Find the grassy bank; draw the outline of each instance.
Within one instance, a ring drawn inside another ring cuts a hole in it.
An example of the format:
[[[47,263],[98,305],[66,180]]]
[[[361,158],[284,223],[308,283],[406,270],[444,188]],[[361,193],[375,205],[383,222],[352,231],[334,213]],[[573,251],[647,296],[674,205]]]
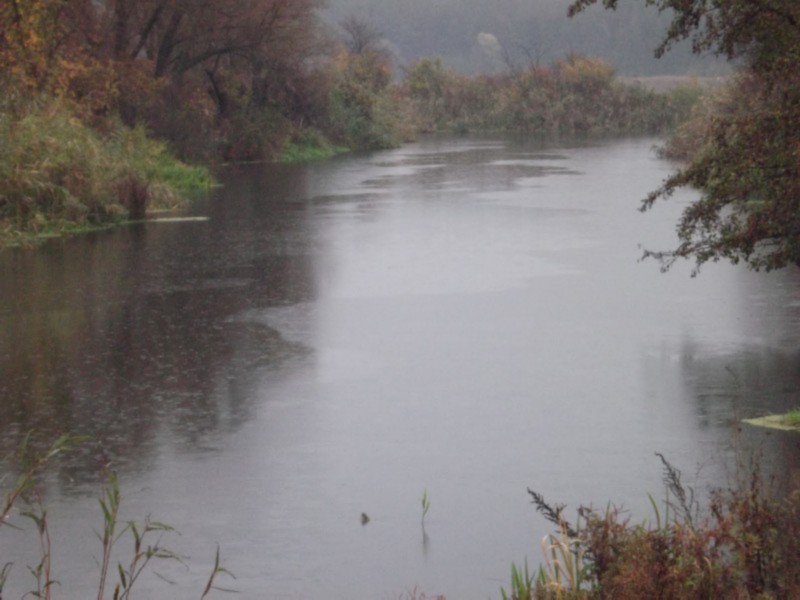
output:
[[[331,144],[322,133],[315,129],[307,129],[298,133],[285,143],[281,150],[280,157],[280,162],[305,162],[326,159],[341,153],[348,151],[348,147]]]
[[[31,242],[45,237],[87,230],[142,217],[150,210],[175,210],[185,207],[190,197],[207,189],[212,181],[206,168],[187,165],[177,160],[162,143],[150,139],[141,128],[129,128],[113,120],[102,128],[92,128],[76,117],[67,104],[51,99],[31,103],[23,109],[0,108],[0,246]]]

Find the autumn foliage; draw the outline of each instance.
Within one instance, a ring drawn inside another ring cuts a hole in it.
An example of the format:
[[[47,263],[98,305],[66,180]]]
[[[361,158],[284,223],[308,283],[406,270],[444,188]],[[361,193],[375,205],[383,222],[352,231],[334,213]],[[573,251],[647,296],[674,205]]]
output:
[[[636,522],[622,509],[612,506],[600,510],[581,506],[576,522],[569,522],[564,515],[565,506],[548,504],[541,494],[528,490],[537,510],[559,528],[543,545],[545,563],[538,573],[521,579],[515,567],[511,598],[515,600],[549,599],[600,600],[678,599],[683,600],[774,598],[798,598],[800,592],[800,490],[781,491],[771,488],[757,466],[732,488],[713,490],[706,505],[702,507],[692,488],[683,484],[680,472],[662,457],[666,499],[661,504],[652,499],[653,512],[648,519]]]
[[[369,149],[393,147],[423,130],[490,130],[540,134],[577,134],[651,132],[675,122],[678,111],[668,98],[618,82],[610,65],[593,58],[573,55],[546,67],[536,66],[499,75],[465,76],[449,71],[437,59],[425,59],[405,68],[403,81],[396,81],[392,56],[380,43],[380,34],[353,18],[342,26],[347,39],[340,40],[318,20],[319,0],[0,0],[0,106],[7,163],[0,168],[47,179],[44,187],[16,176],[0,184],[0,227],[39,230],[57,222],[95,223],[117,218],[120,206],[140,217],[158,187],[152,172],[105,168],[94,148],[114,147],[114,140],[134,128],[140,155],[148,153],[148,137],[163,140],[178,157],[195,162],[251,160],[323,155],[338,148]],[[85,151],[99,159],[90,167],[68,158]],[[49,153],[65,160],[57,168],[36,152]],[[59,136],[47,133],[55,114]],[[130,159],[112,152],[125,165]],[[64,151],[78,144],[81,152]],[[116,173],[112,181],[104,173]]]
[[[419,128],[424,131],[443,130],[488,130],[551,135],[556,134],[655,133],[669,130],[687,117],[690,106],[700,95],[700,89],[689,90],[687,103],[679,94],[660,94],[644,89],[641,85],[624,83],[617,78],[612,67],[600,59],[579,55],[571,55],[548,66],[534,65],[499,75],[483,75],[468,77],[450,71],[437,59],[423,59],[408,67],[402,89],[414,106]]]
[[[314,72],[305,64],[320,52],[314,0],[115,0],[102,2],[81,0],[4,0],[0,7],[0,65],[6,89],[17,95],[44,94],[69,100],[83,119],[94,124],[116,114],[128,125],[143,124],[155,134],[169,138],[183,154],[252,153],[267,150],[260,140],[245,141],[249,149],[229,148],[228,140],[247,140],[248,120],[262,125],[266,114],[271,121],[313,119],[315,107],[309,106],[308,98],[313,98]],[[198,152],[199,131],[206,134]]]

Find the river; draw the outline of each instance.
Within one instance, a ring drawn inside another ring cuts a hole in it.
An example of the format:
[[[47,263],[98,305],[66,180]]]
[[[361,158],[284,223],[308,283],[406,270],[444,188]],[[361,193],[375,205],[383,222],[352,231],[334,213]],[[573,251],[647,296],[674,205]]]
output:
[[[398,598],[412,590],[451,599],[496,598],[508,583],[511,561],[539,563],[539,539],[551,529],[529,502],[527,486],[567,505],[623,503],[637,520],[649,514],[648,492],[662,499],[660,451],[700,493],[731,483],[739,450],[761,452],[766,468],[785,480],[800,467],[799,436],[739,426],[739,419],[800,406],[800,272],[794,269],[764,275],[724,264],[707,265],[695,279],[686,263],[663,275],[653,261],[640,262],[641,246],[659,250],[675,244],[675,220],[696,192],[685,191],[643,215],[638,202],[675,167],[655,157],[652,138],[551,144],[487,138],[431,138],[393,150],[304,165],[247,165],[221,170],[222,187],[193,210],[206,221],[150,223],[0,254],[0,451],[9,454],[30,429],[42,440],[68,430],[93,439],[52,463],[43,482],[53,543],[55,598],[90,597],[98,576],[100,511],[95,500],[104,459],[120,475],[124,518],[154,517],[181,531],[165,542],[186,558],[187,567],[164,563],[156,568],[175,585],[151,576],[140,581],[140,598],[199,598],[219,543],[223,562],[237,577],[218,580],[247,598]],[[24,566],[36,558],[36,535],[28,530],[0,529],[0,564],[14,560],[5,592],[17,598],[34,584]],[[431,499],[423,530],[421,497]]]

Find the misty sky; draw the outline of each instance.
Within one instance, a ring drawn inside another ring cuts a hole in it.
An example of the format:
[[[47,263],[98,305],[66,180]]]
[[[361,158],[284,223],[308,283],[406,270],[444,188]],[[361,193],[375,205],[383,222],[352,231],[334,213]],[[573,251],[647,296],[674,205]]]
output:
[[[326,18],[333,23],[353,15],[371,24],[383,33],[398,63],[402,65],[424,56],[439,56],[450,66],[466,73],[504,69],[509,60],[518,67],[533,63],[549,63],[571,52],[587,54],[604,58],[622,74],[637,75],[664,73],[677,74],[713,74],[722,68],[721,62],[708,57],[695,57],[686,43],[659,60],[654,59],[653,52],[670,19],[636,0],[622,1],[619,11],[605,11],[595,6],[573,20],[566,17],[569,0],[328,0]],[[496,38],[501,48],[500,57],[487,46],[488,35]]]

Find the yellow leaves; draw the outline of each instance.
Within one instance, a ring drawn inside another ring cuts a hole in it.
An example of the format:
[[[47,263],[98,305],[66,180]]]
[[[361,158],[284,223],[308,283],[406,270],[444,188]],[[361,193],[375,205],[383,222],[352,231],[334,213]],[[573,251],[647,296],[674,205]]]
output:
[[[42,47],[44,39],[37,32],[33,31],[28,31],[24,41],[25,46],[29,49],[34,49]]]
[[[26,89],[46,91],[51,77],[55,58],[65,39],[62,13],[66,0],[26,0],[12,3],[13,8],[7,7],[0,12],[0,26],[4,34],[5,47],[0,59],[0,65],[5,67],[4,71],[11,76],[13,85]]]
[[[607,63],[600,59],[584,56],[574,55],[559,63],[558,66],[563,79],[567,84],[606,84],[610,82],[614,75],[614,69]]]

